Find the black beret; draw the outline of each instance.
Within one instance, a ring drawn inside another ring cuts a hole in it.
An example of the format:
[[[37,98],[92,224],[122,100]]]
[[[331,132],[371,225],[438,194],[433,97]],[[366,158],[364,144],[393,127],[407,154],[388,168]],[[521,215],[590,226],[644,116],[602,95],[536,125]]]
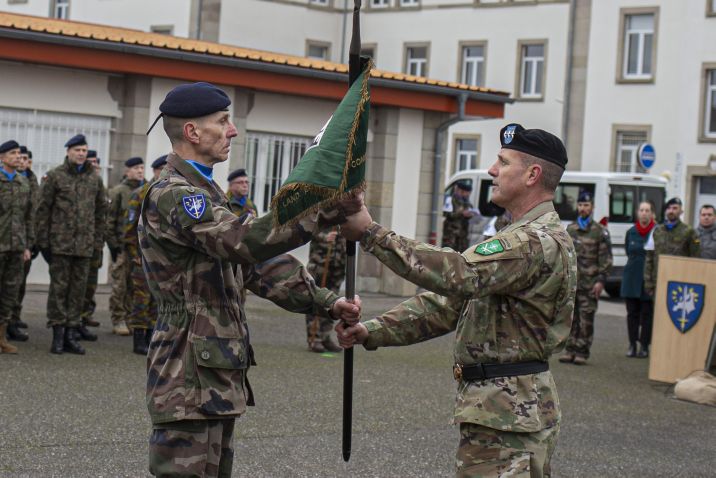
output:
[[[237,169],[230,173],[228,177],[228,182],[230,182],[239,177],[246,177],[247,175],[245,169]]]
[[[20,153],[23,154],[28,154],[28,150],[26,146],[22,145],[20,147]]]
[[[12,150],[20,148],[20,144],[13,140],[10,140],[3,143],[0,146],[0,154],[2,154]]]
[[[676,205],[681,206],[683,205],[681,200],[677,197],[673,197],[666,202],[665,206],[668,207],[672,205]]]
[[[96,150],[88,150],[86,157],[88,159],[93,158],[97,158],[97,154]]]
[[[86,137],[82,134],[77,134],[71,138],[65,143],[64,147],[67,148],[71,148],[76,146],[87,145]]]
[[[459,188],[465,191],[471,192],[472,190],[472,185],[470,182],[466,181],[458,181],[456,184],[458,188]]]
[[[140,157],[132,157],[125,161],[125,167],[130,168],[144,163],[142,158]]]
[[[28,150],[27,154],[28,154],[29,159],[32,159],[33,157],[32,151]]]
[[[588,202],[593,203],[593,199],[592,194],[588,191],[584,191],[584,190],[579,193],[578,200],[578,202]]]
[[[205,116],[228,108],[231,103],[231,101],[226,93],[217,87],[209,83],[203,82],[189,84],[183,84],[176,87],[169,92],[161,104],[159,108],[163,115],[182,118],[193,118]]]
[[[155,159],[151,165],[151,168],[156,169],[157,169],[163,166],[167,163],[167,155],[163,155]]]
[[[563,143],[559,138],[552,134],[543,130],[537,129],[525,129],[521,125],[512,123],[506,126],[500,131],[500,139],[502,148],[516,150],[553,163],[564,169],[568,161],[567,157],[567,153]]]

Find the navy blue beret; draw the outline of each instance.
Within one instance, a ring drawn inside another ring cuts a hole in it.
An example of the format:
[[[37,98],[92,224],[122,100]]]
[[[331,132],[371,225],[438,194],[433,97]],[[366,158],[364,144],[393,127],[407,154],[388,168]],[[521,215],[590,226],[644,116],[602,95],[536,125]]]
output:
[[[132,157],[125,161],[125,167],[130,168],[144,163],[143,159],[140,157]]]
[[[465,191],[470,192],[472,191],[472,186],[471,182],[467,181],[458,181],[456,184],[458,188],[459,188]]]
[[[500,132],[500,139],[502,148],[516,150],[553,163],[564,169],[568,161],[565,147],[562,141],[556,136],[543,130],[537,129],[526,129],[520,125],[515,123],[504,126]]]
[[[64,147],[67,148],[71,148],[76,146],[87,145],[86,137],[82,134],[77,134],[71,138],[65,143]]]
[[[0,146],[0,154],[1,154],[5,153],[14,149],[20,148],[20,144],[13,140],[12,140],[4,142]]]
[[[578,200],[578,202],[588,202],[593,203],[593,199],[592,194],[588,191],[584,191],[584,190],[579,193]]]
[[[161,104],[159,108],[163,115],[182,118],[195,118],[204,116],[227,109],[231,102],[227,94],[217,87],[209,83],[203,82],[189,84],[183,84],[176,87],[169,92]]]
[[[239,177],[246,177],[247,175],[245,169],[237,169],[230,173],[228,177],[228,182],[230,182]]]
[[[28,154],[28,150],[26,146],[22,145],[20,147],[20,153],[23,154]]]
[[[682,206],[683,205],[681,200],[677,197],[673,197],[667,201],[665,205],[667,207],[674,205]]]
[[[167,163],[167,155],[163,155],[154,160],[151,166],[154,170],[163,166]]]

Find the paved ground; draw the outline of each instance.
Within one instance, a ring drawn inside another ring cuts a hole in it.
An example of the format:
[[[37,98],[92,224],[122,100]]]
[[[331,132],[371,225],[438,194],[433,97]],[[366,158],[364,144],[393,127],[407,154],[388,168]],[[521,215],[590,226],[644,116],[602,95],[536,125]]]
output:
[[[449,425],[455,388],[451,376],[451,336],[407,348],[356,352],[356,370],[353,455],[349,465],[342,462],[340,449],[342,357],[307,353],[302,317],[286,313],[266,302],[252,297],[249,302],[250,323],[259,366],[249,374],[259,403],[240,419],[237,426],[235,476],[266,477],[292,476],[303,477],[431,477],[450,476],[458,432]],[[26,319],[30,324],[31,341],[22,345],[19,356],[0,355],[0,476],[117,477],[147,476],[147,437],[150,430],[144,402],[144,359],[130,352],[131,340],[110,335],[106,290],[99,294],[100,341],[86,344],[87,356],[49,355],[50,332],[44,328],[45,292],[39,287],[26,298]],[[716,465],[716,409],[674,400],[664,393],[667,387],[647,381],[647,360],[624,359],[625,340],[624,307],[620,302],[601,302],[596,341],[588,367],[552,363],[563,406],[562,432],[553,464],[555,477],[635,477],[714,476]],[[401,301],[398,297],[366,297],[366,313],[377,313]]]

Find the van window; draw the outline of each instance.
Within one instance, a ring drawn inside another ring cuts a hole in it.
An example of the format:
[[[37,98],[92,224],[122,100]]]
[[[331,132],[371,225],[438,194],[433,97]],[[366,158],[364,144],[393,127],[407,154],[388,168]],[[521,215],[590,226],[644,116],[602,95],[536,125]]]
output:
[[[478,201],[478,209],[483,216],[489,217],[498,216],[504,213],[504,209],[491,202],[492,192],[492,179],[482,179],[480,182],[479,196]]]
[[[631,223],[635,221],[635,210],[637,206],[636,195],[637,190],[636,186],[617,185],[611,185],[609,222],[622,223]]]
[[[665,195],[665,189],[658,187],[639,186],[638,190],[639,192],[639,202],[644,201],[651,201],[655,207],[655,221],[658,223],[662,222],[663,218],[663,210]],[[634,206],[638,208],[638,204]]]
[[[574,221],[577,217],[577,202],[579,195],[583,191],[588,191],[594,198],[595,184],[589,183],[560,183],[556,189],[553,203],[556,211],[562,221]]]

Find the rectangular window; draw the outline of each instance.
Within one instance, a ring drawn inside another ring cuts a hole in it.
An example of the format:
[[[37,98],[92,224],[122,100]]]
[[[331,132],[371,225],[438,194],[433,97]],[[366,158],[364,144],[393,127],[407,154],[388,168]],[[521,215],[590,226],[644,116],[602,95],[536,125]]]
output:
[[[485,47],[481,45],[476,45],[472,46],[462,46],[462,76],[460,80],[463,83],[473,86],[484,86],[485,54]]]
[[[639,164],[637,155],[640,145],[648,141],[647,133],[643,131],[617,131],[616,138],[615,167],[615,172],[640,173],[648,172]]]
[[[556,189],[553,201],[555,209],[559,216],[561,221],[575,221],[577,217],[577,201],[581,192],[589,192],[593,198],[595,189],[594,183],[560,183]]]
[[[707,0],[707,16],[716,16],[716,0]]]
[[[324,6],[328,6],[328,0],[309,0],[309,2],[311,5]]]
[[[455,160],[455,172],[472,169],[477,169],[478,165],[478,139],[473,138],[456,139]]]
[[[53,12],[53,17],[59,19],[69,19],[69,8],[70,0],[54,0]]]
[[[406,48],[406,58],[405,73],[414,76],[427,76],[427,70],[428,62],[427,58],[428,50],[427,46],[411,46]]]
[[[708,138],[716,138],[716,69],[706,70],[705,102],[704,135]]]
[[[624,21],[623,46],[623,78],[628,80],[632,79],[639,80],[650,80],[653,76],[654,42],[655,34],[654,30],[655,24],[655,13],[646,13],[644,14],[636,14],[626,15]]]
[[[328,61],[330,53],[330,44],[324,43],[314,42],[308,41],[306,48],[306,56],[309,58],[324,60]]]
[[[545,50],[545,44],[522,44],[521,49],[520,78],[520,82],[519,97],[527,99],[539,99],[543,98],[544,76]]]
[[[370,3],[371,8],[386,8],[390,6],[390,0],[371,0],[371,5]]]
[[[163,34],[168,35],[172,35],[173,33],[173,29],[174,29],[173,25],[152,25],[149,30],[153,33]]]
[[[419,5],[419,0],[400,0],[400,6],[403,7],[414,7]]]
[[[610,200],[609,223],[631,223],[635,221],[635,208],[637,207],[636,194],[636,186],[610,185]]]

